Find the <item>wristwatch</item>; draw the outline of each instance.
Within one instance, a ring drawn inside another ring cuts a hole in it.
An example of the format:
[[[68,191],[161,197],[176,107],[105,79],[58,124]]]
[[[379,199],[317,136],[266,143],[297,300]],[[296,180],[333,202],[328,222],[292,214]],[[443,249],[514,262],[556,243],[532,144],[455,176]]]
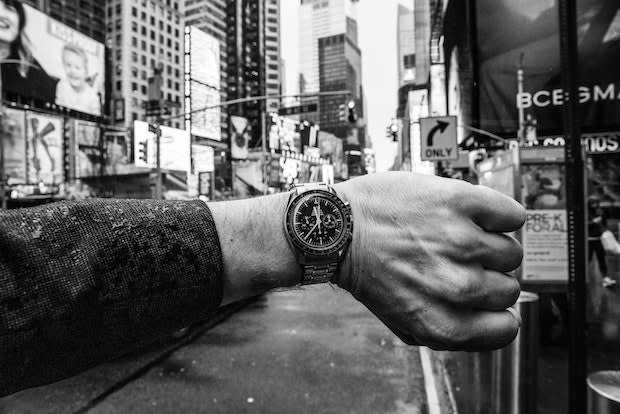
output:
[[[316,284],[333,281],[342,260],[351,241],[353,228],[353,219],[350,204],[338,196],[334,188],[326,184],[301,184],[292,187],[292,193],[287,206],[285,216],[285,232],[290,244],[296,253],[298,263],[303,267],[302,285]]]

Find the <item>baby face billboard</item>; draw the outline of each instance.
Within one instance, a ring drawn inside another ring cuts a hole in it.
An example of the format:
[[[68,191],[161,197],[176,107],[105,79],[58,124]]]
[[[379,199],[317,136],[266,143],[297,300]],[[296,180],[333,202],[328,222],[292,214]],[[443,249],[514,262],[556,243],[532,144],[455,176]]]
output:
[[[567,101],[567,92],[563,89],[560,53],[558,0],[478,0],[477,7],[480,96],[480,115],[482,128],[495,133],[516,135],[519,127],[523,129],[534,124],[540,136],[560,133],[562,129],[562,107]],[[584,129],[593,132],[609,131],[620,127],[620,3],[616,0],[577,0],[580,79],[578,83],[578,97]],[[519,125],[519,116],[525,121]]]
[[[64,25],[35,9],[17,2],[15,7],[0,7],[0,18],[8,22],[8,29],[0,29],[0,42],[9,45],[12,51],[8,63],[2,65],[2,73],[3,87],[8,91],[26,97],[38,99],[84,113],[101,116],[101,103],[104,99],[104,45],[83,34]]]

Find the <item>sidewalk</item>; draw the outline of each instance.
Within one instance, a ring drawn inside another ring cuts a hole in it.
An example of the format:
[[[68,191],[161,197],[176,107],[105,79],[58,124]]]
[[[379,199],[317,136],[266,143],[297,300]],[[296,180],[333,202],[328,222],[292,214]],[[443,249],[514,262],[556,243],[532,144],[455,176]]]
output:
[[[276,292],[259,299],[236,313],[226,320],[175,351],[123,386],[101,396],[101,387],[89,397],[89,413],[302,413],[400,413],[427,414],[424,381],[418,348],[405,346],[364,307],[343,291],[324,285],[297,291]],[[76,412],[79,408],[69,399],[53,398],[54,407],[44,404],[50,393],[49,386],[0,401],[0,411],[10,413]],[[109,375],[109,368],[102,368],[84,379],[100,381]],[[24,403],[33,397],[40,398],[36,405]],[[64,385],[63,389],[76,385],[74,378]],[[89,389],[88,384],[79,384],[82,389]],[[72,395],[65,392],[64,398]]]

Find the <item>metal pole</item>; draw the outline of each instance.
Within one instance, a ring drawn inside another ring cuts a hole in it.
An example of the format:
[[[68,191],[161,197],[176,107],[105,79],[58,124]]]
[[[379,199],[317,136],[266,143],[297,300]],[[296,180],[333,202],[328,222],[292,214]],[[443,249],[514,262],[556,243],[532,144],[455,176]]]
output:
[[[263,194],[266,195],[268,194],[268,172],[267,167],[268,169],[267,158],[267,143],[266,118],[267,114],[265,112],[261,112],[261,120],[262,142],[262,166],[263,188]]]
[[[4,113],[2,80],[0,75],[0,209],[7,209],[8,205],[6,197],[6,169],[5,162],[4,143],[5,137],[3,124],[4,120]]]
[[[568,287],[569,323],[569,413],[574,414],[586,413],[587,406],[587,354],[585,333],[586,291],[585,279],[587,274],[584,181],[584,156],[581,141],[578,99],[579,71],[579,64],[577,30],[577,0],[559,0],[561,62],[564,90],[569,98],[563,107],[564,129],[568,139],[565,147],[568,219],[569,280]]]
[[[158,119],[156,138],[156,155],[157,153],[156,162],[156,180],[155,197],[158,201],[163,199],[162,181],[161,158],[161,125]]]
[[[208,110],[247,102],[258,101],[264,101],[268,99],[280,99],[292,97],[299,97],[301,98],[306,97],[329,96],[351,95],[350,90],[343,90],[339,91],[330,91],[326,92],[310,93],[287,95],[266,95],[242,98],[222,102],[216,105],[211,105],[193,110],[189,112],[185,112],[180,114],[167,116],[160,119],[165,121],[183,117]]]

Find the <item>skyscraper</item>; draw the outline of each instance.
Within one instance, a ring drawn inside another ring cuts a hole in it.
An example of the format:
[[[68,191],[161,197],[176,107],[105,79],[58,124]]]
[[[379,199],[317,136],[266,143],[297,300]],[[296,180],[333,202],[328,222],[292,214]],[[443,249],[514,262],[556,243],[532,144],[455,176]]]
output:
[[[415,16],[412,9],[399,4],[398,7],[398,24],[397,28],[398,36],[397,38],[399,87],[411,83],[415,81],[416,77],[415,65],[416,63],[415,54],[416,50],[415,37]]]
[[[281,89],[280,64],[280,41],[279,0],[232,0],[227,3],[227,74],[228,100],[257,96],[270,95],[278,95]],[[239,104],[229,107],[229,114],[242,116],[248,118],[251,126],[251,137],[250,148],[258,146],[262,137],[262,124],[261,117],[265,117],[268,111],[277,111],[279,104],[279,100],[272,100],[266,101],[258,100]]]
[[[220,43],[220,67],[221,71],[220,90],[221,101],[225,101],[228,99],[227,80],[227,33],[226,26],[227,22],[226,17],[226,0],[185,0],[185,22],[187,26],[194,26],[216,38]],[[221,121],[222,129],[221,133],[222,139],[225,142],[228,136],[228,113],[224,107],[221,113]]]
[[[113,120],[118,125],[132,125],[134,120],[144,120],[146,116],[146,105],[149,77],[153,76],[155,69],[161,69],[162,80],[161,91],[165,106],[169,107],[172,115],[183,114],[183,3],[176,0],[146,0],[130,2],[118,0],[111,0],[106,3],[107,46],[111,48],[111,90],[113,106]],[[174,127],[183,128],[183,118],[178,118],[168,124]]]
[[[301,0],[299,15],[299,28],[300,32],[299,43],[300,92],[319,92],[319,39],[346,33],[353,44],[357,45],[357,4],[359,0]]]
[[[299,88],[301,93],[310,93],[346,90],[351,92],[350,98],[355,102],[358,117],[363,118],[364,108],[362,81],[361,52],[358,45],[357,0],[301,0],[299,16],[300,20],[299,57]],[[311,121],[318,121],[321,129],[332,133],[342,139],[346,139],[345,148],[358,150],[364,146],[364,128],[350,123],[340,115],[340,108],[347,100],[347,96],[324,96],[319,99],[314,97],[304,98],[302,103],[319,102],[319,116]]]

